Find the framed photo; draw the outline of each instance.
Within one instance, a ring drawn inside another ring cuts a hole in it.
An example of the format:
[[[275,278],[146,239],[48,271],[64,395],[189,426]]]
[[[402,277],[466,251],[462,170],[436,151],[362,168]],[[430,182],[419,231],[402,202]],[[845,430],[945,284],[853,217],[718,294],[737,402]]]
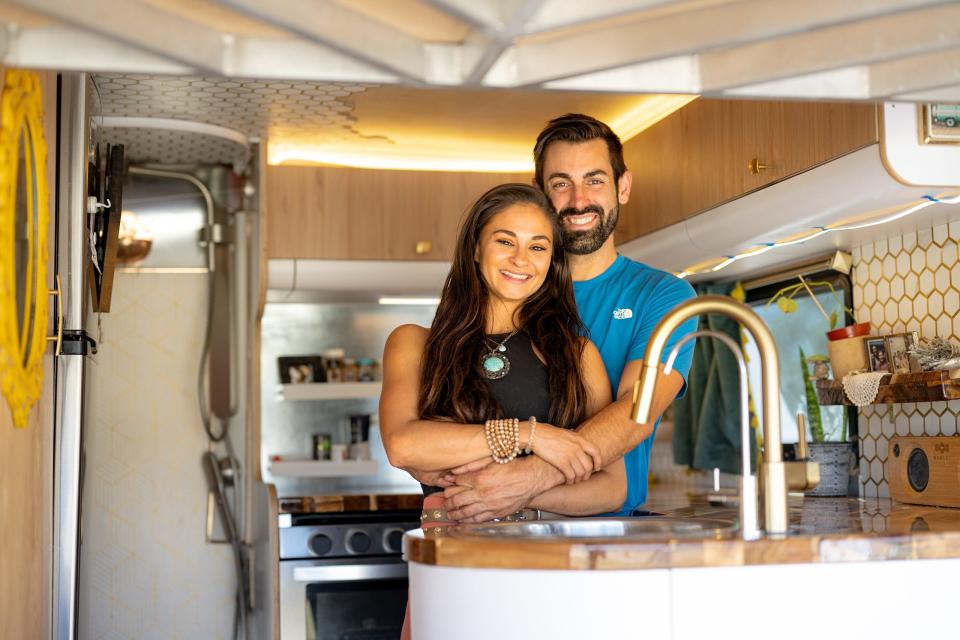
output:
[[[909,351],[917,345],[919,337],[917,332],[905,332],[907,333],[893,334],[885,336],[887,357],[890,367],[890,373],[907,373],[911,371],[919,371],[920,367],[915,357],[910,356]]]
[[[924,104],[920,110],[921,127],[920,136],[922,144],[960,144],[960,104]]]
[[[321,356],[282,356],[277,359],[281,384],[300,384],[326,381],[325,367]]]
[[[870,370],[876,372],[890,372],[890,365],[886,349],[885,337],[868,338],[865,342]]]

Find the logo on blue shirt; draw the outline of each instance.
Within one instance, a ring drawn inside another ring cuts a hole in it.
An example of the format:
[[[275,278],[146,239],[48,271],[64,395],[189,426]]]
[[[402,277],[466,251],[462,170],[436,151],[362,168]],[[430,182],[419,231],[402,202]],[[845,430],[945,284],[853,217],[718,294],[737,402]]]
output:
[[[629,319],[633,317],[633,313],[631,309],[627,308],[616,308],[613,312],[613,318],[618,320]]]

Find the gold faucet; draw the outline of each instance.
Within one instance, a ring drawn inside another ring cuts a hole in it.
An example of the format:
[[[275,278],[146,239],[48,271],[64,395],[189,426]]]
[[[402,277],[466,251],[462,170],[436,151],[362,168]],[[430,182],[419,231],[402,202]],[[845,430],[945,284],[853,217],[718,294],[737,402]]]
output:
[[[788,474],[787,464],[783,462],[780,417],[780,375],[777,348],[770,330],[755,312],[746,305],[726,296],[704,295],[689,300],[672,309],[653,330],[645,352],[641,374],[635,384],[631,417],[635,422],[643,424],[650,421],[654,394],[659,370],[659,364],[667,342],[674,330],[687,320],[705,313],[718,313],[734,319],[750,332],[759,349],[761,363],[764,452],[759,471],[764,507],[764,530],[770,535],[785,535],[788,530],[787,504]],[[798,463],[806,468],[816,463]],[[741,500],[747,500],[748,496],[744,495]],[[803,476],[813,476],[812,472]]]

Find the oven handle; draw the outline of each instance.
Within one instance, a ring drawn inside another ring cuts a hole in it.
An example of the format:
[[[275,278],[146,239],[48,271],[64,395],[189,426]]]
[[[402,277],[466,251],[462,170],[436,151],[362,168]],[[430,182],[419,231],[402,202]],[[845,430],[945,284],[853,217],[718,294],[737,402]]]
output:
[[[406,563],[394,563],[390,564],[319,566],[293,568],[293,581],[306,583],[327,582],[360,581],[395,578],[406,578],[408,573]]]

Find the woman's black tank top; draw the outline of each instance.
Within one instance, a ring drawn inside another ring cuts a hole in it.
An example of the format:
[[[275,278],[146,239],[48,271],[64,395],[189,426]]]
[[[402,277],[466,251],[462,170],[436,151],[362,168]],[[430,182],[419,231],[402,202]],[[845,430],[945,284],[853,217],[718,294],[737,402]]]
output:
[[[503,412],[502,416],[490,416],[490,418],[503,417],[525,420],[534,415],[539,422],[549,422],[550,398],[547,368],[536,355],[528,335],[519,331],[505,343],[505,354],[511,363],[508,373],[502,378],[487,381]],[[504,340],[509,334],[488,334],[488,344],[490,348]],[[439,487],[421,485],[425,496],[441,491]]]

